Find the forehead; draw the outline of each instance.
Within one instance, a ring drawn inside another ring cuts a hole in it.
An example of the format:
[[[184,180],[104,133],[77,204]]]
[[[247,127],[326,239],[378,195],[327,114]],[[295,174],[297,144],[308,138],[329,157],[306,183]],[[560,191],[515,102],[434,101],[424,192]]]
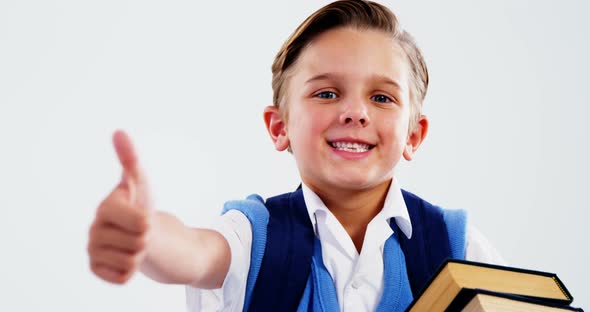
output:
[[[313,40],[302,52],[294,66],[294,70],[291,78],[300,82],[304,81],[310,77],[327,73],[334,74],[339,77],[361,81],[377,77],[385,77],[399,84],[401,88],[407,90],[408,82],[409,67],[405,53],[389,34],[376,30],[360,30],[349,28],[337,28],[323,33]]]

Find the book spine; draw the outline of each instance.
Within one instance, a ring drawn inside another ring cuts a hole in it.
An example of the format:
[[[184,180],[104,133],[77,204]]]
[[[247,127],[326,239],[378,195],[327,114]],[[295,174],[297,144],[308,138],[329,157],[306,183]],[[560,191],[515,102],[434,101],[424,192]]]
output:
[[[557,277],[555,274],[552,278],[557,285],[560,290],[568,300],[573,300],[573,299],[569,293],[565,290],[561,282]]]

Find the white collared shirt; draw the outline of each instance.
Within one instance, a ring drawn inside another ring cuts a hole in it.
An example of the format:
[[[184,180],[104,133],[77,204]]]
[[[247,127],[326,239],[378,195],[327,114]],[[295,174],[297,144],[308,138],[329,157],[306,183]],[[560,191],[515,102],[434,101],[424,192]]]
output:
[[[368,224],[360,255],[357,251],[352,240],[344,228],[319,197],[304,184],[302,184],[303,195],[314,230],[321,243],[324,264],[334,281],[340,306],[340,311],[374,311],[381,297],[383,288],[383,249],[385,242],[393,232],[388,222],[392,217],[403,234],[409,238],[412,234],[412,224],[399,186],[394,178],[388,191],[383,208]],[[247,277],[250,265],[250,255],[252,240],[251,224],[245,215],[238,211],[230,211],[220,218],[220,223],[214,228],[227,239],[231,252],[231,264],[222,288],[213,290],[206,290],[186,286],[187,306],[189,311],[220,311],[237,312],[243,310]],[[468,225],[466,237],[466,260],[500,264],[505,264],[503,259],[482,234],[473,227]]]

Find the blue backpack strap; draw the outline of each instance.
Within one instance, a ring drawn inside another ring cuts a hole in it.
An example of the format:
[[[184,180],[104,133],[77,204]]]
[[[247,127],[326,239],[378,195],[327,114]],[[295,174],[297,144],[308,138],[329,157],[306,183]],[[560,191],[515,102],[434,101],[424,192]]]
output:
[[[410,240],[404,235],[398,235],[400,246],[404,253],[408,276],[413,295],[416,297],[426,285],[432,276],[443,262],[452,255],[446,224],[444,218],[442,209],[427,202],[412,193],[402,190],[402,194],[404,198],[412,225],[412,236]],[[396,232],[397,226],[392,218],[391,225]]]
[[[260,269],[266,246],[267,236],[267,227],[269,220],[269,214],[262,198],[258,195],[254,194],[249,196],[246,200],[229,201],[225,203],[221,214],[224,214],[230,210],[237,210],[243,213],[250,221],[252,229],[252,241],[250,265],[246,287],[246,293],[244,305],[244,311],[247,311],[250,304],[252,294]]]
[[[304,200],[302,190],[298,188],[295,192],[285,194],[270,198],[265,202],[269,215],[265,252],[249,306],[247,311],[296,311],[305,289],[311,269],[311,263],[314,250],[314,243],[315,235]]]
[[[443,212],[443,216],[447,229],[448,233],[451,252],[451,257],[455,259],[459,259],[463,260],[465,258],[466,246],[466,234],[467,216],[466,211],[457,209],[458,210],[452,210],[444,209]]]

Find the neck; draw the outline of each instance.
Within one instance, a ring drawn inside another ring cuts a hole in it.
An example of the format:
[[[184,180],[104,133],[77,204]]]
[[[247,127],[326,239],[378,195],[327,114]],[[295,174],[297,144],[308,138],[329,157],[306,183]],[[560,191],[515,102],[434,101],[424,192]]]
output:
[[[360,253],[368,223],[381,211],[390,185],[393,180],[389,180],[374,187],[361,190],[352,190],[327,188],[321,190],[310,185],[307,186],[317,194],[326,206],[334,215],[342,225],[351,238],[358,252]]]

